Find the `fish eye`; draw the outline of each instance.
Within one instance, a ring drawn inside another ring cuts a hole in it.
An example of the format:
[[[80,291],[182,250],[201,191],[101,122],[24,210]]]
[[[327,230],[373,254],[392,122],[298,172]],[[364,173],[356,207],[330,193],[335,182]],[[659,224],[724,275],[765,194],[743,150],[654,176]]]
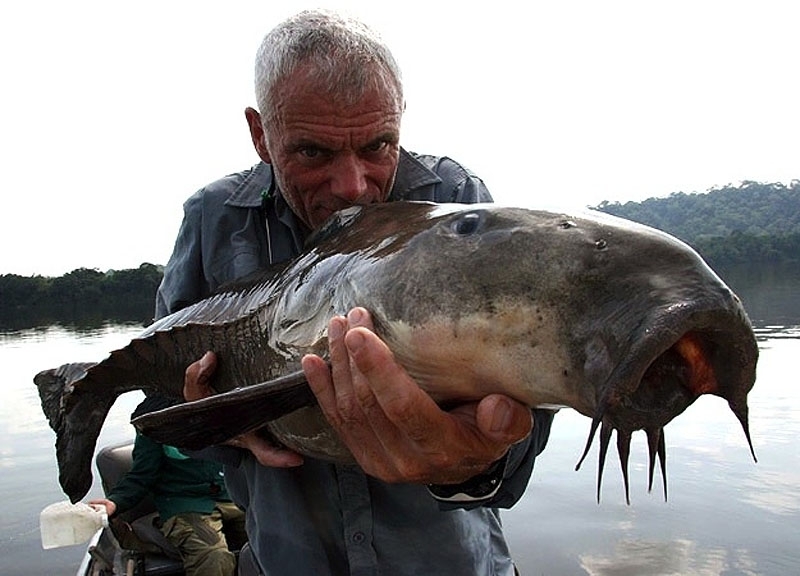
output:
[[[458,235],[465,236],[471,235],[478,231],[482,219],[480,214],[476,212],[471,212],[462,215],[454,220],[451,225],[451,228],[454,233]]]

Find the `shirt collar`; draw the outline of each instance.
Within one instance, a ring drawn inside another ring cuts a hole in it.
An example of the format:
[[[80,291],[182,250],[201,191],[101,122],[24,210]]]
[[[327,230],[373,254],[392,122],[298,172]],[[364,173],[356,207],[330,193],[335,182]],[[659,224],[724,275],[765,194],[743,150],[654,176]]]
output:
[[[265,197],[269,194],[273,187],[273,177],[271,165],[263,162],[260,162],[244,173],[244,177],[226,201],[226,205],[245,208],[256,208],[260,207]]]
[[[433,185],[441,182],[441,178],[413,155],[401,147],[397,171],[393,187],[389,197],[393,200],[406,198],[409,192],[415,189],[430,185]]]

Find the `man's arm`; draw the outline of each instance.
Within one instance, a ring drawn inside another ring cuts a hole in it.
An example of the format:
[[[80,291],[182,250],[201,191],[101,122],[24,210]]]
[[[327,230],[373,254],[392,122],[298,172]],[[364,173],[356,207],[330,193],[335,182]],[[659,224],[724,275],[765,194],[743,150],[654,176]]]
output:
[[[117,512],[123,512],[132,508],[148,495],[152,488],[158,483],[163,453],[161,445],[137,432],[132,455],[133,459],[131,468],[111,490],[106,499],[91,500],[89,504],[101,504],[106,506],[109,517]],[[113,510],[109,502],[113,504]]]
[[[159,319],[201,299],[206,296],[208,291],[202,271],[201,244],[200,238],[201,230],[202,195],[198,192],[184,203],[184,215],[172,254],[165,268],[163,278],[156,295],[155,319]]]

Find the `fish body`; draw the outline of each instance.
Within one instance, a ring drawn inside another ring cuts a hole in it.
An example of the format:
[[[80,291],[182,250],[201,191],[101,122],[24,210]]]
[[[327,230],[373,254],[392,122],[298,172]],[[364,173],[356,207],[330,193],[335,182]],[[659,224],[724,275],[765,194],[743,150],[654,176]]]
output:
[[[62,487],[74,502],[91,486],[90,465],[96,439],[109,408],[119,394],[137,388],[181,398],[185,368],[208,350],[215,350],[220,361],[213,384],[221,394],[140,417],[134,424],[154,439],[180,447],[196,449],[221,442],[247,430],[264,429],[282,444],[306,455],[344,462],[351,457],[327,424],[299,370],[303,354],[327,352],[326,330],[329,319],[358,305],[369,309],[377,332],[420,386],[444,406],[475,400],[492,393],[504,393],[530,406],[568,406],[593,419],[584,457],[600,429],[600,475],[612,431],[617,430],[618,448],[626,471],[631,432],[644,428],[650,441],[651,475],[657,455],[665,475],[663,426],[704,393],[725,397],[749,437],[746,396],[754,384],[758,351],[751,325],[739,299],[690,247],[661,231],[598,213],[570,215],[493,205],[442,205],[396,202],[349,209],[336,214],[314,237],[311,248],[277,272],[212,296],[154,323],[128,345],[97,364],[73,364],[36,375],[44,410],[57,434],[56,447]]]

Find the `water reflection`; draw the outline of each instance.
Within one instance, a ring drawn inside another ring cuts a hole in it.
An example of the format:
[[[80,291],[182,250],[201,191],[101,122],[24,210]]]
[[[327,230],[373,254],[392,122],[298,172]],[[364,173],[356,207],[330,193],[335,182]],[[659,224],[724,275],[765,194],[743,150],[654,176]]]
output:
[[[794,262],[784,264],[752,264],[731,266],[718,269],[717,272],[740,297],[751,320],[756,326],[797,327],[800,310],[800,266]]]
[[[792,518],[800,514],[800,493],[797,488],[800,484],[800,474],[795,472],[767,471],[754,476],[741,479],[743,485],[742,494],[743,500],[755,507],[760,508],[767,512]]]
[[[74,574],[84,552],[82,546],[43,551],[39,539],[38,514],[45,506],[65,498],[58,484],[54,445],[55,437],[41,411],[38,393],[31,379],[37,371],[71,361],[94,361],[102,359],[109,351],[123,346],[141,331],[140,325],[117,325],[106,323],[98,326],[76,329],[58,325],[20,330],[0,332],[0,363],[3,367],[4,400],[0,404],[0,491],[9,500],[0,518],[0,574],[7,576],[42,574],[50,576]],[[129,421],[130,414],[141,398],[141,393],[133,392],[122,396],[112,408],[100,436],[99,446],[134,437]],[[101,496],[101,491],[97,482],[90,492],[90,496]]]
[[[68,340],[80,340],[80,345],[87,345],[115,334],[123,334],[129,337],[125,339],[119,338],[120,345],[124,345],[134,336],[143,330],[142,324],[137,322],[115,322],[107,320],[95,324],[93,322],[70,324],[55,324],[17,329],[10,329],[0,330],[0,345],[20,346],[28,342],[40,342],[44,341],[59,342],[64,346]]]
[[[796,338],[800,338],[800,326],[792,326],[772,325],[754,329],[758,340],[763,341],[769,339]]]
[[[582,568],[591,576],[650,576],[674,574],[678,575],[691,574],[697,576],[714,576],[726,573],[726,570],[732,569],[743,575],[756,575],[754,563],[747,549],[731,550],[703,547],[690,540],[681,539],[667,542],[635,540],[622,540],[615,545],[613,552],[608,555],[582,555],[580,559]]]

